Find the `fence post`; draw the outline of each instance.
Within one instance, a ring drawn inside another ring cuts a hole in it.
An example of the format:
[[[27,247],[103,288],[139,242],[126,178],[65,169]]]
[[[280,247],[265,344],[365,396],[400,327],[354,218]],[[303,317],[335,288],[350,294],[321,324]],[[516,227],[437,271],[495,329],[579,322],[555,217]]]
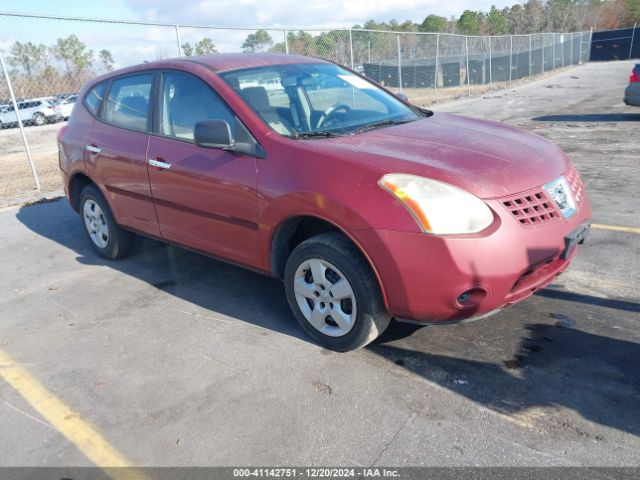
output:
[[[529,50],[528,54],[529,70],[528,68],[529,73],[529,77],[533,76],[532,75],[532,34],[529,34]]]
[[[561,60],[562,66],[564,69],[565,65],[565,42],[566,44],[565,36],[566,34],[562,33],[560,39],[561,37]]]
[[[570,60],[570,65],[573,65],[574,63],[574,38],[575,34],[573,32],[571,35],[570,47],[571,51]]]
[[[434,90],[436,103],[438,103],[437,82],[438,84],[438,74],[439,52],[439,40],[440,36],[439,33],[436,33],[436,54],[435,58],[434,79]]]
[[[288,35],[287,29],[285,28],[284,27],[283,32],[285,48],[285,53],[288,54],[289,54]]]
[[[635,38],[635,33],[637,25],[637,23],[635,23],[633,28],[630,46],[629,55],[629,59],[633,58],[632,57],[633,45]]]
[[[544,74],[545,72],[545,60],[546,40],[546,35],[543,33],[541,34],[542,38],[542,58],[541,73]]]
[[[470,80],[469,59],[469,57],[468,36],[465,36],[465,40],[466,60],[466,70],[467,80],[468,92],[468,96],[471,97]]]
[[[177,23],[175,26],[176,37],[178,49],[178,56],[182,57],[182,51],[181,40],[180,35],[179,26]]]
[[[510,35],[510,53],[509,72],[509,85],[513,84],[512,83],[512,65],[513,45],[513,35]]]
[[[350,55],[350,66],[352,70],[354,67],[354,61],[353,48],[352,29],[349,29],[349,35]]]
[[[489,36],[489,78],[490,90],[494,89],[493,88],[492,71],[492,38],[493,37]]]
[[[555,69],[557,60],[556,59],[556,33],[553,33],[553,64],[552,69]]]
[[[17,103],[11,82],[3,57],[2,50],[0,50],[0,67],[2,68],[9,92],[19,128],[32,173],[34,178],[35,184],[38,191],[41,189],[40,183],[33,160],[30,149],[24,129]]]
[[[401,48],[400,35],[397,35],[397,44],[398,66],[398,75],[399,91],[401,94],[403,90],[402,83],[402,75],[401,54]]]

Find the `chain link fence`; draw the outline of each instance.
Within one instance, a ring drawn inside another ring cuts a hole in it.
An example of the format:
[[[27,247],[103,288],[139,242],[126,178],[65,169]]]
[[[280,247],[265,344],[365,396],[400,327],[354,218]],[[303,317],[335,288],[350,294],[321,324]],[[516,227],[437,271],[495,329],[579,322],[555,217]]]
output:
[[[591,38],[591,32],[539,34],[489,37],[352,29],[247,29],[114,21],[0,13],[0,52],[5,63],[0,69],[0,205],[10,203],[35,189],[48,191],[61,189],[57,158],[56,134],[70,114],[78,91],[87,80],[111,70],[134,64],[172,57],[245,51],[254,52],[264,51],[320,57],[349,67],[394,91],[404,93],[415,104],[424,105],[464,95],[478,95],[488,90],[507,86],[519,80],[555,69],[588,61]]]

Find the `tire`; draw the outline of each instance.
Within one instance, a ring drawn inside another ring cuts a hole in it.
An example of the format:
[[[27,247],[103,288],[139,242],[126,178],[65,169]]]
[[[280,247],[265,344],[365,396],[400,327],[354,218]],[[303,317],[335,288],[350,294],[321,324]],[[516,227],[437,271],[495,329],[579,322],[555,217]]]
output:
[[[33,123],[38,126],[41,126],[45,124],[46,122],[46,117],[41,113],[35,113],[33,117]]]
[[[368,263],[358,249],[345,237],[340,233],[332,232],[318,235],[303,242],[294,249],[286,263],[284,279],[286,296],[290,307],[303,330],[319,344],[327,349],[342,352],[358,349],[368,344],[382,334],[389,324],[390,318],[385,308],[377,281]]]
[[[135,244],[135,234],[122,229],[116,222],[104,197],[95,185],[87,185],[81,192],[80,196],[79,207],[83,228],[92,247],[102,257],[112,260],[123,258],[130,254]]]

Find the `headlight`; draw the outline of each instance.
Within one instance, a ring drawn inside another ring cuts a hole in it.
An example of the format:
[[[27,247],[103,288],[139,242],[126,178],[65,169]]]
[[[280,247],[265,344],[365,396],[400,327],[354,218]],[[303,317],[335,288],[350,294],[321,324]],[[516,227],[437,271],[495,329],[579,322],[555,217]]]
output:
[[[413,215],[423,232],[435,234],[466,234],[479,232],[489,226],[494,220],[493,213],[483,201],[471,194],[461,189],[445,183],[409,174],[389,174],[382,177],[379,182],[380,186],[398,198]]]

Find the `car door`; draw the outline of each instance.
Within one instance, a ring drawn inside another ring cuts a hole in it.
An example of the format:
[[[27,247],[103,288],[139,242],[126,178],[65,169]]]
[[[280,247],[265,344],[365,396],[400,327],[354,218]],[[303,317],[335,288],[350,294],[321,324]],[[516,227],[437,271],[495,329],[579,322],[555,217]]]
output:
[[[18,103],[18,111],[20,118],[21,122],[26,122],[31,120],[31,115],[33,102],[20,102],[22,103]]]
[[[162,237],[166,240],[244,264],[253,264],[257,257],[257,239],[256,158],[237,154],[225,150],[199,147],[194,142],[194,125],[200,120],[219,119],[227,121],[235,135],[236,118],[224,102],[210,86],[198,77],[180,71],[162,71],[158,91],[156,135],[151,136],[148,149],[149,177]]]
[[[158,237],[160,233],[151,194],[147,172],[147,151],[151,121],[151,92],[156,73],[148,71],[116,78],[111,83],[105,100],[102,104],[99,114],[85,140],[85,163],[89,175],[99,183],[106,196],[117,222],[121,225],[140,232]]]
[[[0,112],[0,121],[4,124],[12,124],[16,122],[17,122],[17,120],[13,106],[9,106],[4,108],[2,112]]]

